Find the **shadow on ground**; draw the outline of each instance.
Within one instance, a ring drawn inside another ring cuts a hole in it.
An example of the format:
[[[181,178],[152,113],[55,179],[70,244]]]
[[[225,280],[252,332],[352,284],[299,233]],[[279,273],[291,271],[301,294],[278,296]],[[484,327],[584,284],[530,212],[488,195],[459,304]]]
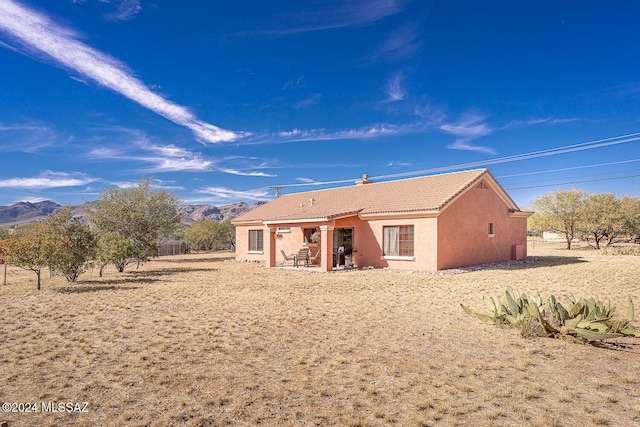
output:
[[[177,267],[173,268],[162,268],[149,270],[139,271],[130,271],[126,273],[131,276],[142,277],[147,277],[161,276],[165,275],[182,273],[205,272],[217,272],[218,270],[214,268],[203,268],[181,267]]]
[[[532,258],[532,262],[526,262],[519,264],[515,264],[507,266],[512,269],[524,269],[546,267],[575,264],[586,263],[591,262],[579,256],[537,256]]]
[[[168,263],[192,263],[215,262],[222,262],[235,261],[235,255],[232,256],[220,257],[192,258],[191,257],[185,258],[168,259],[160,258],[156,260]]]
[[[443,273],[448,271],[453,272],[471,272],[481,270],[506,269],[513,270],[522,270],[573,264],[586,263],[589,261],[577,256],[536,256],[534,257],[529,257],[523,260],[499,262],[476,265],[472,266],[455,268],[450,270],[442,270]]]
[[[116,284],[113,284],[113,281],[109,281],[109,283],[101,284],[96,284],[86,285],[82,284],[70,285],[65,286],[54,289],[56,292],[66,294],[79,294],[86,293],[107,291],[124,290],[134,290],[139,288],[139,286],[120,286]],[[122,281],[123,284],[128,282],[126,281]]]

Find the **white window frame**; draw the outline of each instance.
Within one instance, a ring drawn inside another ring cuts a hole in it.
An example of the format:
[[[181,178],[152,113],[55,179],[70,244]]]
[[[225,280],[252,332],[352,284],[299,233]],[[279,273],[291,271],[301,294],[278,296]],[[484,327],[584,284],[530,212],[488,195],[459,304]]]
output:
[[[248,253],[259,254],[264,254],[264,230],[260,229],[261,230],[249,230],[248,242],[249,244]]]
[[[383,259],[390,260],[415,260],[415,230],[414,225],[410,224],[405,225],[389,226],[383,226]],[[409,253],[405,254],[400,254],[401,244],[400,236],[401,236],[401,228],[406,228],[405,234],[411,238],[406,240],[408,244]],[[395,239],[392,241],[389,239]]]

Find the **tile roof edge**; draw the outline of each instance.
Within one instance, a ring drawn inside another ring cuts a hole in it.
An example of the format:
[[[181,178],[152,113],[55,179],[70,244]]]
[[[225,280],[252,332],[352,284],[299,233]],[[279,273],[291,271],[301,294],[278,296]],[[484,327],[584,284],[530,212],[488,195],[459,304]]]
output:
[[[368,187],[391,183],[435,177],[449,175],[474,172],[489,172],[488,168],[477,168],[471,169],[454,171],[430,174],[431,175],[422,175],[397,179],[391,179],[384,181],[372,181],[376,177],[369,177],[370,181],[365,185],[348,185],[332,187],[286,194],[281,195],[280,198],[296,195],[300,195],[326,191],[330,191],[351,188],[357,188]]]

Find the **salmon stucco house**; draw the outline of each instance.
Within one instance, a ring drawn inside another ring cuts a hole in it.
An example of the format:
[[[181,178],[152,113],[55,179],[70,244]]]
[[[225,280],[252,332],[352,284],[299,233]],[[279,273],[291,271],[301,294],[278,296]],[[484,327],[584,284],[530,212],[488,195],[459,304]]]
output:
[[[383,182],[369,182],[367,175],[351,186],[285,195],[245,213],[232,221],[236,228],[236,259],[264,261],[269,268],[283,263],[288,255],[296,254],[303,247],[308,248],[320,270],[330,271],[338,266],[367,267],[432,271],[492,262],[526,258],[527,219],[533,212],[520,209],[486,168]]]

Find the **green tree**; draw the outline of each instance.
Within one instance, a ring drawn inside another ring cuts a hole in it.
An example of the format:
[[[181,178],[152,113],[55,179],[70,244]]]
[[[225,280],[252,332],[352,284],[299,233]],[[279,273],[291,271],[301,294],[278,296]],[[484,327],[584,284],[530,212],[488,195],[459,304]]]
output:
[[[52,272],[63,275],[70,282],[75,282],[80,274],[84,271],[85,263],[93,256],[96,244],[96,240],[88,225],[81,223],[77,218],[73,218],[70,207],[66,207],[59,213],[50,214],[47,218],[47,224],[52,237],[61,247],[56,256],[50,260],[49,266]]]
[[[52,237],[52,235],[47,224],[36,224],[26,227],[19,227],[11,238],[3,242],[4,250],[6,254],[6,263],[13,265],[35,272],[36,276],[36,289],[41,290],[41,273],[44,268],[49,265],[51,260],[59,255],[62,249],[60,245]]]
[[[95,254],[95,258],[99,266],[99,276],[102,277],[104,267],[112,262],[119,272],[123,272],[125,268],[136,255],[135,243],[131,239],[114,232],[106,232],[101,234],[98,240]]]
[[[540,230],[547,231],[556,232],[564,235],[567,243],[567,249],[571,249],[571,242],[580,229],[580,223],[582,219],[583,203],[586,195],[579,189],[573,189],[548,193],[533,201],[532,206],[537,216],[533,221]]]
[[[195,251],[208,250],[217,250],[231,248],[235,248],[235,228],[229,220],[219,222],[214,220],[204,219],[192,223],[184,232],[183,239],[191,249]]]
[[[23,224],[16,227],[10,237],[14,237],[18,238],[25,234],[29,233],[31,231],[35,228],[41,227],[41,223],[33,223],[29,224]]]
[[[595,247],[599,249],[603,239],[607,238],[607,246],[610,245],[615,237],[622,232],[623,224],[623,213],[620,208],[620,200],[616,197],[614,193],[594,193],[585,196],[583,202],[581,219],[579,227],[581,232],[587,237],[587,243],[592,236],[595,243]]]
[[[133,187],[123,188],[110,188],[101,193],[97,201],[87,206],[88,218],[99,235],[106,233],[114,233],[125,239],[129,239],[133,247],[131,256],[139,262],[144,262],[151,256],[156,255],[160,240],[172,234],[180,222],[180,218],[177,210],[180,200],[173,192],[152,190],[152,179],[143,179]]]
[[[4,240],[9,238],[10,235],[8,230],[2,227],[0,227],[0,240]]]
[[[204,250],[209,250],[213,249],[215,237],[218,226],[218,222],[213,220],[205,219],[196,221],[188,226],[184,232],[183,237],[184,242],[194,251],[197,252]]]
[[[236,233],[235,226],[231,222],[231,220],[227,219],[220,223],[220,231],[219,235],[222,248],[227,249],[235,249],[235,243]]]
[[[626,196],[620,199],[619,207],[621,214],[621,219],[622,223],[621,228],[623,233],[633,236],[633,235],[640,234],[640,198],[636,196]]]

